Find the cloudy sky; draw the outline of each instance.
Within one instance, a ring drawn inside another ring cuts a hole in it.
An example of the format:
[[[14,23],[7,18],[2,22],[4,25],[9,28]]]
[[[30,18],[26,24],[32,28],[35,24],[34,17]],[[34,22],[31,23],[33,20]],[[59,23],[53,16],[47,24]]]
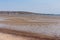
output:
[[[0,11],[27,11],[40,13],[45,13],[56,14],[60,14],[60,0],[0,0]]]

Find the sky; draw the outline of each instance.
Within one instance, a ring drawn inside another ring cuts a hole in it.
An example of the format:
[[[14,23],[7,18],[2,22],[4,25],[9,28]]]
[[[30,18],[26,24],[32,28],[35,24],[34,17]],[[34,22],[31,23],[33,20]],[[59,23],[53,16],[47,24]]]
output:
[[[39,13],[52,14],[60,14],[60,0],[0,0],[0,11],[23,11],[34,12]]]

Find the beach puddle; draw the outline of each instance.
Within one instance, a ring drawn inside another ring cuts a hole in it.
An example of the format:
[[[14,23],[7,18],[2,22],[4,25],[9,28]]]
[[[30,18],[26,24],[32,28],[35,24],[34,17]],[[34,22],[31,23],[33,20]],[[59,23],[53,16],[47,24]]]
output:
[[[51,36],[56,36],[54,35],[59,36],[60,34],[60,26],[58,25],[49,25],[45,27],[46,26],[42,26],[36,25],[38,26],[34,25],[36,26],[26,25],[12,25],[4,24],[0,24],[0,28],[10,29],[11,30],[22,31],[35,33],[41,34],[40,33]]]
[[[56,36],[54,35],[59,36],[60,34],[60,27],[58,25],[54,26],[56,25],[51,25],[46,27],[42,26],[41,27],[39,26],[26,26],[28,25],[23,26],[25,25],[15,26],[16,25],[8,27],[6,28],[13,30],[22,31],[35,33],[41,34],[39,33],[51,36]]]
[[[0,28],[5,28],[10,26],[6,24],[0,24]]]
[[[0,21],[6,21],[8,20],[5,20],[9,18],[0,17]]]

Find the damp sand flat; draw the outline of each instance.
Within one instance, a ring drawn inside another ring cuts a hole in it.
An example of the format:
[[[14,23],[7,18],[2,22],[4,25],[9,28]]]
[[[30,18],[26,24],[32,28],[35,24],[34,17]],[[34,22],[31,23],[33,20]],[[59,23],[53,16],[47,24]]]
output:
[[[21,31],[35,32],[35,33],[45,33],[45,34],[49,34],[49,33],[54,34],[54,33],[58,35],[60,34],[60,32],[59,32],[60,30],[59,29],[60,27],[59,27],[60,25],[55,22],[55,23],[53,22],[52,23],[49,23],[50,21],[48,20],[49,22],[45,23],[44,22],[37,23],[35,22],[34,24],[33,22],[29,23],[30,21],[29,20],[28,21],[25,21],[26,19],[24,20],[24,18],[19,19],[18,17],[15,18],[15,17],[12,17],[12,18],[9,17],[9,18],[6,18],[6,17],[4,18],[4,17],[0,17],[1,20],[0,21],[1,22],[0,27],[3,27],[3,28],[8,28],[13,30],[14,29],[14,30],[18,30],[18,31],[21,30]],[[11,25],[12,23],[17,23],[16,25],[13,24],[12,26]],[[6,22],[4,20],[6,20]],[[17,24],[19,24],[18,26]],[[9,22],[10,22],[10,25]],[[10,20],[8,21],[8,20]],[[18,22],[18,21],[20,21]],[[10,18],[10,19],[9,18]],[[47,20],[47,19],[46,20]],[[56,19],[55,19],[56,20]],[[23,21],[22,21],[23,20]],[[2,22],[1,22],[2,21]],[[17,21],[17,22],[16,21]],[[57,26],[57,27],[56,27]]]
[[[1,18],[0,24],[0,28],[4,28],[12,30],[22,31],[35,33],[40,34],[40,33],[46,35],[51,36],[55,36],[55,35],[59,37],[60,33],[60,26],[59,28],[60,24],[60,19],[58,18],[53,17],[52,20],[49,16],[50,20],[47,18],[46,19],[43,17],[39,18],[41,19],[34,18],[30,18],[30,20],[28,16],[28,18],[26,17],[1,17],[0,20]],[[6,20],[7,21],[2,21],[2,20]],[[44,21],[44,19],[45,19],[45,20]],[[37,21],[38,20],[40,21]]]

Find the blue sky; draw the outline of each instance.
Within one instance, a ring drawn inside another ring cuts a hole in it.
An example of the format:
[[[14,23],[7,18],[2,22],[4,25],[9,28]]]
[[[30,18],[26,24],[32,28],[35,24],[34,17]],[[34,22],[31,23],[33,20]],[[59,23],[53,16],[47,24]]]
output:
[[[27,11],[40,13],[45,13],[56,14],[60,14],[60,0],[0,0],[0,11]]]

